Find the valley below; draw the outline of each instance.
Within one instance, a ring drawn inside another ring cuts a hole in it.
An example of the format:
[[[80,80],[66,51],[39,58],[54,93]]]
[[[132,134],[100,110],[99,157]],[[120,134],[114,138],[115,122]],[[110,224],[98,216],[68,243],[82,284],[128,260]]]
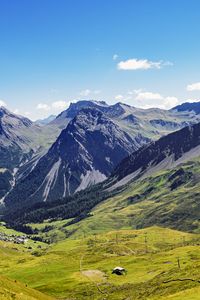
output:
[[[71,235],[68,239],[58,241],[50,245],[43,242],[29,240],[23,244],[15,244],[11,242],[0,241],[0,258],[1,263],[0,280],[1,286],[0,299],[77,299],[148,299],[152,300],[161,299],[172,299],[176,300],[199,299],[200,285],[199,279],[200,263],[200,254],[199,250],[200,238],[199,234],[186,233],[156,226],[138,230],[127,229],[111,231],[107,233],[87,235],[87,233],[76,236]],[[126,274],[120,276],[112,273],[113,269],[118,266],[125,268]],[[63,222],[58,222],[55,227],[65,229]],[[2,225],[0,229],[10,233],[11,231]]]

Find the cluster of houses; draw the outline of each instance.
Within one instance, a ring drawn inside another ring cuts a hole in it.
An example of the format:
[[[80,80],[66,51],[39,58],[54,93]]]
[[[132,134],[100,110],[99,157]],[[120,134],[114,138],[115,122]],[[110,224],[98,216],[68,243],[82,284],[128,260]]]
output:
[[[28,240],[27,236],[22,235],[24,236],[10,235],[8,235],[2,232],[0,232],[0,241],[11,242],[15,243],[16,244],[25,244]]]

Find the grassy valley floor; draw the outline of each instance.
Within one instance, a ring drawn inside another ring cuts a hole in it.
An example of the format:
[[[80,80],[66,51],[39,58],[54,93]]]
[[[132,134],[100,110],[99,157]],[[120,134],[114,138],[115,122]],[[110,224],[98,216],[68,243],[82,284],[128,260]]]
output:
[[[134,300],[138,299],[161,300],[167,299],[178,300],[188,299],[193,300],[199,299],[200,285],[200,235],[188,233],[157,227],[152,227],[140,230],[118,230],[89,236],[84,238],[72,237],[48,246],[44,243],[29,241],[21,245],[0,241],[0,268],[1,278],[0,299],[68,299],[72,300],[91,299],[127,299]],[[119,276],[112,274],[112,269],[117,266],[124,267],[127,271],[126,275]],[[1,231],[6,230],[4,226],[0,226]]]

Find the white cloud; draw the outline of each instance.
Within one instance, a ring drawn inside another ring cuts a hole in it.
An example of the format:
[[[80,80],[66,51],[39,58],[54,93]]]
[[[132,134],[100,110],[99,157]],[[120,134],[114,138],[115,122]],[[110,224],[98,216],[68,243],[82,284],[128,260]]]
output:
[[[0,108],[2,106],[6,107],[8,105],[4,102],[6,101],[0,100]]]
[[[96,95],[102,93],[100,92],[102,91],[98,90],[84,89],[86,90],[82,90],[79,94],[80,96],[85,97],[89,96],[90,95]]]
[[[115,100],[121,100],[125,97],[124,96],[120,94],[115,96]]]
[[[167,96],[169,97],[164,98],[164,106],[167,108],[172,108],[178,104],[179,103],[179,99],[178,101],[177,97],[171,96]]]
[[[119,94],[115,96],[115,100],[121,101],[136,107],[143,108],[145,109],[152,108],[169,109],[175,106],[180,102],[177,98],[178,97],[170,96],[163,96],[162,94],[154,92],[142,90],[143,89],[137,89],[135,90],[130,90],[126,93],[124,94]]]
[[[84,89],[86,90],[82,90],[80,93],[80,96],[87,96],[91,94],[91,90],[89,89]]]
[[[200,90],[200,82],[196,82],[196,83],[191,84],[187,86],[187,91],[196,91]]]
[[[56,101],[51,104],[51,107],[56,110],[60,110],[65,109],[69,106],[69,102],[61,100],[60,101]]]
[[[117,66],[119,70],[141,70],[156,69],[160,69],[164,66],[168,65],[172,65],[172,63],[168,62],[158,61],[156,62],[150,61],[146,59],[137,59],[133,58],[135,59],[130,59],[123,61],[119,62]]]
[[[114,54],[112,58],[114,59],[112,60],[117,60],[119,56],[117,55],[119,54]]]
[[[136,93],[137,95],[135,99],[140,101],[141,100],[161,100],[163,99],[163,95],[162,97],[159,93],[147,92],[137,92],[136,90]]]
[[[70,103],[70,102],[65,101],[61,100],[53,102],[51,104],[41,103],[39,103],[36,107],[37,110],[45,111],[47,112],[51,111],[54,112],[63,110],[68,108],[68,107]]]
[[[174,63],[169,61],[163,62],[162,60],[162,66],[173,66],[174,64]]]
[[[176,97],[172,96],[164,96],[158,93],[151,92],[139,90],[135,90],[134,93],[135,91],[136,96],[134,100],[135,101],[135,105],[142,108],[153,108],[155,107],[163,109],[169,109],[175,106],[179,103],[179,101]]]
[[[36,108],[36,109],[41,110],[49,111],[50,110],[50,106],[47,104],[43,103],[39,103]]]
[[[200,102],[200,99],[196,98],[198,99],[190,99],[192,98],[186,100],[183,102],[187,102],[191,103],[196,102]]]

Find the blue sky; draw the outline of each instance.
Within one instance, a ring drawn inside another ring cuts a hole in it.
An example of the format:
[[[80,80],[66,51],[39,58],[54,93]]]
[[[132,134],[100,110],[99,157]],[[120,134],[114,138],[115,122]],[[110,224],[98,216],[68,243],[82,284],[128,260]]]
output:
[[[168,108],[185,101],[197,101],[200,97],[200,0],[194,0],[74,0],[0,0],[0,104],[6,104],[9,109],[34,119],[58,113],[68,105],[70,101],[77,99],[90,99],[105,100],[110,104],[119,101],[146,108],[154,106]]]

